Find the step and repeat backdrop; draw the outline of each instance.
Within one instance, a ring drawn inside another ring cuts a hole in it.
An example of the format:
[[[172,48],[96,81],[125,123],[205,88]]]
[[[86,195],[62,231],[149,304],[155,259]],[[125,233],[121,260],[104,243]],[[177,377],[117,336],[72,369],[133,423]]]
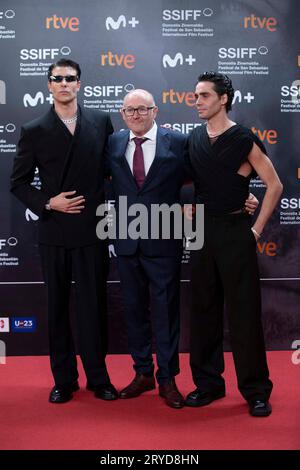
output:
[[[152,92],[159,108],[158,123],[187,134],[200,123],[194,105],[194,86],[200,72],[213,70],[228,74],[236,87],[231,119],[250,127],[264,143],[284,185],[284,192],[276,210],[257,246],[263,296],[263,319],[268,349],[290,349],[300,337],[300,253],[299,246],[300,224],[300,160],[299,155],[300,133],[300,52],[299,29],[300,3],[296,0],[160,0],[63,0],[1,0],[0,5],[0,209],[0,338],[5,344],[8,355],[46,354],[48,350],[45,293],[40,267],[37,240],[37,216],[15,199],[9,192],[9,180],[21,125],[46,112],[53,102],[47,88],[47,71],[50,64],[62,57],[78,61],[82,68],[82,83],[79,100],[83,107],[109,112],[116,131],[123,127],[120,111],[124,94],[135,88],[144,88]],[[127,352],[126,332],[122,316],[122,305],[114,251],[111,245],[110,250],[111,269],[108,284],[109,306],[109,348],[111,353]],[[185,249],[182,261],[182,322],[181,351],[188,351],[189,323],[189,251]],[[265,190],[262,181],[254,179],[251,190],[261,202]],[[191,200],[192,186],[183,189],[183,201]],[[228,327],[225,331],[225,348],[230,349]],[[37,172],[32,185],[40,186]]]

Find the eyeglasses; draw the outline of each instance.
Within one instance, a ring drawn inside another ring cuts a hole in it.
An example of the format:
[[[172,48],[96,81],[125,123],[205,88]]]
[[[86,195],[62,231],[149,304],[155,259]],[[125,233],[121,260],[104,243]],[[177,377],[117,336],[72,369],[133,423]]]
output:
[[[60,83],[65,79],[66,82],[68,83],[78,81],[78,76],[74,75],[70,75],[64,76],[58,75],[56,76],[50,76],[49,79],[51,82]]]
[[[136,108],[131,107],[123,108],[123,111],[126,116],[133,116],[135,112],[136,110],[138,114],[139,115],[147,115],[149,111],[149,110],[154,109],[155,106],[149,107],[144,106],[140,106]]]

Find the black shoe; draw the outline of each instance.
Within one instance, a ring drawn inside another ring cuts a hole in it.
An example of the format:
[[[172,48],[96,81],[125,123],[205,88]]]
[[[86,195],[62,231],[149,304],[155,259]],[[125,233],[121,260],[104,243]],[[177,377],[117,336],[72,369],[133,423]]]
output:
[[[73,392],[80,390],[79,389],[79,385],[77,380],[72,383],[73,384],[61,385],[55,385],[52,389],[50,393],[49,400],[50,403],[65,403],[69,401],[73,398]]]
[[[258,417],[265,417],[269,416],[272,412],[272,407],[270,403],[266,400],[255,400],[248,402],[249,406],[249,412],[251,416]]]
[[[201,390],[197,388],[197,389],[187,395],[185,402],[186,406],[196,407],[205,406],[218,399],[225,397],[225,392],[224,390],[212,391],[201,391]]]
[[[87,387],[86,385],[87,390],[93,391],[96,398],[97,398],[109,401],[116,400],[119,396],[118,392],[117,391],[113,385],[109,383],[108,384],[92,385],[88,383],[87,382]]]

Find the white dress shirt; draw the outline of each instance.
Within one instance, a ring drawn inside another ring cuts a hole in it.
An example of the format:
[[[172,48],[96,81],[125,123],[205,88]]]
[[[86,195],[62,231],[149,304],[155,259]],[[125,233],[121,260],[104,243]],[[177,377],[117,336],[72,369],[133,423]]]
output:
[[[148,138],[142,145],[144,160],[145,174],[146,176],[154,159],[156,150],[157,125],[154,121],[152,128],[141,138]],[[135,149],[135,143],[133,139],[137,136],[130,130],[129,140],[125,154],[126,159],[132,172],[133,172],[133,157]]]

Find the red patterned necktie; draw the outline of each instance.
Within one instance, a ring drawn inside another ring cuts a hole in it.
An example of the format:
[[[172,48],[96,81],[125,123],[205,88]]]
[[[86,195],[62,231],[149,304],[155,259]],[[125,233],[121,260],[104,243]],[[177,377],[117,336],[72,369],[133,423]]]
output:
[[[142,143],[146,141],[148,139],[146,138],[141,138],[135,137],[133,139],[135,143],[135,149],[133,157],[133,175],[139,188],[143,185],[145,178],[144,156],[143,154]]]

